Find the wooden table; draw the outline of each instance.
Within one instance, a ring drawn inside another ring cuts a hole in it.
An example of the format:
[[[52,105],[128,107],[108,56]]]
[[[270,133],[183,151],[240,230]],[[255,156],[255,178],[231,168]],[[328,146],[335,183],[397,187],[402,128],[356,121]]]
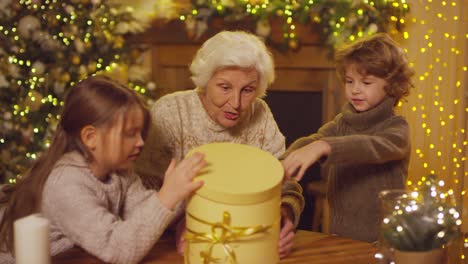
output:
[[[368,243],[331,235],[300,230],[296,233],[294,248],[290,255],[286,258],[281,260],[279,264],[296,263],[309,263],[320,264],[324,263],[331,264],[360,264],[377,263],[373,255],[377,252],[377,248]],[[165,236],[160,240],[144,259],[141,263],[168,264],[172,264],[183,263],[183,257],[176,253],[173,236]],[[102,262],[79,248],[75,248],[55,256],[52,260],[52,264],[96,264]]]

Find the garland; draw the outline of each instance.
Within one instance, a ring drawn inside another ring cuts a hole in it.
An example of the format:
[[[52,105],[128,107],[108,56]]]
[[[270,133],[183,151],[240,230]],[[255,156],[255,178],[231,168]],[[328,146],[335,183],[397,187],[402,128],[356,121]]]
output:
[[[200,38],[210,26],[212,19],[218,17],[228,22],[252,21],[255,25],[255,33],[271,42],[276,43],[271,35],[272,21],[277,19],[281,20],[282,38],[278,44],[290,49],[298,49],[301,44],[301,36],[297,29],[298,24],[307,25],[317,25],[322,39],[326,45],[333,49],[344,42],[351,41],[366,35],[371,35],[377,32],[387,32],[394,34],[403,32],[405,22],[404,18],[411,10],[405,0],[340,0],[211,0],[201,0],[183,1],[163,0],[155,5],[156,17],[172,20],[177,19],[185,22],[188,34],[194,39]]]

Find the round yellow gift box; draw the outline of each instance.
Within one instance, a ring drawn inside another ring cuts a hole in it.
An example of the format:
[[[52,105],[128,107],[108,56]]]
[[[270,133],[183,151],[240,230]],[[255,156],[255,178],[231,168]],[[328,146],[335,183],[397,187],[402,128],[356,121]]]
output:
[[[188,200],[186,211],[186,236],[185,263],[195,264],[200,263],[206,264],[211,263],[247,264],[252,263],[275,263],[279,262],[278,251],[278,244],[280,224],[281,187],[283,169],[280,162],[269,153],[251,146],[232,143],[211,143],[194,148],[188,155],[198,152],[204,153],[208,164],[195,180],[202,180],[206,183]]]

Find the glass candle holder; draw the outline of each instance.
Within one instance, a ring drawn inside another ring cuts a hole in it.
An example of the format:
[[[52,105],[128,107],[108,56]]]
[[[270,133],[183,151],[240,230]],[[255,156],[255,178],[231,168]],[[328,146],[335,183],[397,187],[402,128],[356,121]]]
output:
[[[379,193],[380,207],[380,230],[378,240],[378,245],[379,251],[375,256],[378,264],[385,264],[394,263],[395,259],[395,250],[384,238],[383,229],[382,227],[384,223],[386,217],[393,214],[397,210],[401,209],[400,206],[406,204],[411,197],[411,192],[407,190],[401,189],[392,189],[388,190],[384,190]]]

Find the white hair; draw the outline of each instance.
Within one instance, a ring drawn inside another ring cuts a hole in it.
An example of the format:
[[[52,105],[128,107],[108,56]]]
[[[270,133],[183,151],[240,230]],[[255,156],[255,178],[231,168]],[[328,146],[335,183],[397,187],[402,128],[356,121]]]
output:
[[[263,41],[255,35],[244,31],[222,31],[204,42],[200,49],[197,52],[190,66],[191,78],[195,85],[204,91],[209,80],[217,70],[227,67],[255,68],[259,76],[259,85],[256,92],[259,97],[264,96],[268,87],[275,79],[274,65],[272,56]]]

